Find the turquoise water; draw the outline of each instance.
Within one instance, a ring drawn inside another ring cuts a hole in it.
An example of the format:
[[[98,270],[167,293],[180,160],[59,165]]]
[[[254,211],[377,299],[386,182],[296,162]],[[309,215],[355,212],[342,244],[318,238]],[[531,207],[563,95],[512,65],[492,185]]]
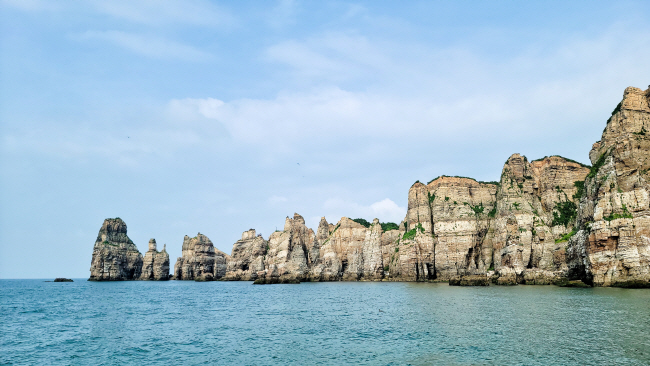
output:
[[[95,364],[99,365],[204,364],[269,365],[273,364],[456,365],[650,365],[650,290],[560,288],[552,286],[479,287],[450,287],[446,284],[345,282],[255,286],[248,282],[128,282],[100,283],[77,280],[73,283],[47,283],[40,280],[0,280],[0,364]]]

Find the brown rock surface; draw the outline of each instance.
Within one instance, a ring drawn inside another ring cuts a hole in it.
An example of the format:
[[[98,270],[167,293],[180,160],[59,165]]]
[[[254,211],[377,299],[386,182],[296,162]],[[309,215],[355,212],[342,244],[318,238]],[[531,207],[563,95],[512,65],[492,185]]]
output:
[[[174,279],[179,280],[191,280],[208,281],[220,279],[226,275],[228,255],[215,248],[213,244],[208,237],[198,232],[196,237],[191,238],[185,235],[182,247],[182,256],[178,258],[174,268]]]
[[[315,237],[313,230],[306,228],[304,218],[296,213],[293,218],[286,217],[284,231],[277,231],[271,234],[268,243],[269,247],[264,262],[265,272],[259,273],[266,278],[277,278],[283,281],[296,279],[300,281],[304,280],[307,276],[309,268],[308,263],[308,248],[312,248]]]
[[[253,281],[258,277],[257,273],[265,270],[264,259],[268,249],[268,242],[263,239],[261,235],[256,235],[255,229],[251,229],[242,233],[242,238],[233,245],[231,257],[227,264],[227,270],[223,280],[236,280]]]
[[[496,209],[484,253],[493,252],[491,262],[498,275],[500,284],[510,283],[549,284],[559,277],[565,276],[567,269],[564,258],[566,240],[561,242],[560,238],[571,231],[575,223],[575,214],[567,218],[564,224],[554,223],[554,217],[559,215],[559,206],[575,207],[577,187],[575,182],[582,182],[589,171],[588,167],[558,156],[547,157],[531,162],[519,154],[513,154],[504,166],[496,199]]]
[[[158,252],[156,241],[152,238],[149,242],[149,249],[144,255],[142,271],[140,278],[142,280],[169,280],[170,261],[168,253],[166,251],[166,244],[162,251]]]
[[[515,153],[505,162],[499,182],[479,182],[470,178],[441,176],[425,185],[417,181],[408,191],[408,213],[398,229],[384,232],[377,218],[371,224],[364,220],[354,220],[344,217],[335,226],[322,217],[316,232],[306,227],[304,218],[297,214],[285,220],[284,230],[272,233],[267,241],[253,230],[246,231],[234,245],[231,257],[215,249],[209,239],[201,234],[194,238],[185,237],[182,256],[175,265],[175,278],[203,280],[221,279],[256,280],[260,283],[277,283],[302,281],[375,280],[404,281],[451,281],[455,283],[482,283],[489,280],[502,285],[525,284],[565,284],[572,280],[597,286],[650,287],[650,89],[645,91],[630,87],[625,90],[622,102],[614,110],[600,141],[595,143],[589,155],[594,168],[559,156],[551,156],[533,161]],[[91,271],[92,280],[149,279],[156,276],[157,251],[146,252],[144,270],[141,255],[126,235],[126,226],[120,219],[107,219],[94,247]]]
[[[568,251],[570,277],[597,286],[650,287],[650,188],[648,184],[650,164],[650,88],[645,91],[630,87],[625,90],[622,101],[612,114],[603,133],[601,140],[595,143],[589,155],[594,167],[585,182],[584,195],[580,201],[578,212],[578,221],[581,230],[571,239]]]
[[[91,274],[89,280],[94,281],[108,281],[131,280],[140,278],[143,263],[143,259],[135,244],[131,241],[127,235],[127,227],[123,220],[119,218],[105,220],[100,230],[94,246],[90,270]]]

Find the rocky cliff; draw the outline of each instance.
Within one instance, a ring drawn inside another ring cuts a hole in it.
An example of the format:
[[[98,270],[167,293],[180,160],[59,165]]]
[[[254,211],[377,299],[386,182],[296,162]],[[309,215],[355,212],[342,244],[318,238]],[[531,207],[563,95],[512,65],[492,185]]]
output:
[[[344,217],[334,226],[322,218],[316,233],[304,226],[304,220],[297,214],[286,222],[284,231],[272,234],[265,251],[260,237],[254,256],[251,250],[233,250],[233,261],[257,264],[257,276],[251,273],[245,276],[232,274],[233,278],[281,277],[315,281],[355,280],[427,281],[432,280],[462,282],[459,278],[488,279],[499,284],[547,284],[576,279],[596,285],[640,286],[649,281],[648,214],[649,195],[646,182],[650,155],[646,134],[648,130],[648,92],[628,87],[620,105],[609,120],[602,139],[595,144],[590,155],[594,168],[559,156],[550,156],[532,161],[516,153],[505,162],[499,182],[479,182],[471,178],[440,176],[425,185],[417,181],[409,190],[407,216],[397,229],[383,230],[377,219],[368,226]],[[244,238],[234,248],[245,247]]]
[[[162,251],[158,252],[156,241],[152,238],[149,242],[149,250],[145,253],[143,261],[142,272],[140,278],[142,280],[168,280],[169,278],[170,263],[169,256],[166,250],[166,245],[164,246]]]
[[[100,230],[94,246],[90,270],[91,274],[89,280],[96,281],[108,281],[131,280],[140,279],[143,263],[143,257],[135,245],[127,235],[127,225],[119,218],[105,220]]]
[[[597,286],[650,287],[650,216],[649,205],[650,133],[650,89],[643,91],[637,88],[630,87],[625,90],[623,100],[613,111],[600,140],[593,145],[589,155],[593,165],[585,181],[577,215],[579,232],[571,238],[568,248],[569,276]]]
[[[504,285],[567,283],[603,286],[650,287],[650,89],[626,88],[622,101],[612,113],[600,141],[595,143],[589,155],[592,167],[558,156],[550,156],[532,161],[519,154],[512,154],[505,163],[498,182],[480,182],[471,178],[441,176],[423,184],[418,181],[409,188],[407,215],[400,225],[343,217],[335,225],[322,218],[315,232],[306,226],[303,217],[297,214],[286,218],[283,230],[272,233],[267,241],[250,228],[233,246],[232,257],[215,249],[211,241],[200,233],[194,238],[184,237],[182,256],[175,265],[174,278],[186,280],[255,280],[265,283],[308,281],[449,281],[454,284],[485,284],[491,282]],[[164,257],[160,262],[154,246],[145,256],[145,264],[141,277],[142,257],[126,235],[126,225],[119,219],[105,221],[95,246],[90,279],[164,278]],[[160,268],[161,277],[156,277],[156,265]]]
[[[188,280],[209,281],[220,279],[226,275],[227,266],[227,262],[230,256],[215,248],[213,244],[208,237],[198,232],[198,235],[192,238],[186,235],[182,245],[182,256],[178,258],[174,268],[174,279],[179,280]]]
[[[298,214],[286,219],[284,230],[273,233],[267,242],[252,230],[243,233],[242,240],[235,243],[225,279],[258,279],[324,281],[386,280],[391,281],[447,281],[466,276],[483,276],[501,284],[550,284],[567,277],[566,248],[568,239],[575,231],[577,201],[590,168],[557,155],[530,162],[523,156],[514,153],[506,162],[499,182],[479,182],[471,178],[442,176],[432,180],[427,185],[417,182],[409,189],[407,216],[397,229],[384,230],[377,219],[366,225],[344,217],[334,226],[322,218],[316,233],[306,227],[303,218]]]
[[[263,239],[261,235],[256,235],[255,229],[251,229],[242,233],[242,238],[233,245],[231,259],[227,263],[227,271],[224,280],[239,280],[250,281],[258,278],[258,272],[263,272],[265,268],[265,256],[269,245],[267,241]]]

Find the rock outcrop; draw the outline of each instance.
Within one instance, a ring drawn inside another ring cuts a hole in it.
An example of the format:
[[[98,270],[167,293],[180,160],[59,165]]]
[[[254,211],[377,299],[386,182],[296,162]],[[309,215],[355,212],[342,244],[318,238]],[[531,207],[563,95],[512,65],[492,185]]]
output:
[[[514,284],[518,283],[537,284],[550,284],[565,276],[567,268],[565,258],[566,235],[570,233],[575,224],[577,199],[575,195],[589,171],[588,167],[558,156],[547,157],[531,162],[518,154],[514,154],[508,160],[503,169],[497,195],[493,222],[485,245],[486,253],[492,252],[491,266],[496,272],[499,284]]]
[[[265,254],[264,264],[265,268],[265,272],[258,272],[258,276],[268,279],[273,278],[283,281],[292,280],[302,281],[306,279],[309,269],[308,262],[309,254],[308,256],[309,249],[313,247],[315,238],[313,230],[306,227],[304,218],[295,213],[293,218],[286,217],[284,231],[277,231],[271,234],[268,243],[268,249]]]
[[[330,232],[326,219],[322,218],[318,231],[322,241],[319,245],[318,255],[311,267],[309,278],[313,281],[354,280],[381,280],[384,275],[384,269],[381,248],[381,237],[382,231],[378,221],[374,221],[368,228],[344,216]]]
[[[594,144],[589,155],[593,166],[584,183],[584,192],[580,200],[578,212],[578,232],[570,241],[568,249],[569,277],[597,286],[650,287],[650,187],[648,183],[650,179],[650,91],[630,87],[625,90],[623,100],[612,113],[600,140]]]
[[[94,246],[90,270],[91,274],[89,280],[94,281],[109,281],[134,280],[140,278],[143,264],[143,258],[136,246],[127,235],[127,225],[119,218],[113,219],[106,219],[101,228]]]
[[[157,245],[155,239],[151,238],[149,242],[149,249],[144,255],[142,271],[140,278],[142,280],[168,280],[170,276],[169,272],[170,268],[170,263],[169,256],[166,250],[166,245],[164,245],[163,250],[159,252],[157,250]]]
[[[258,276],[258,272],[263,272],[265,268],[265,256],[269,245],[267,241],[263,239],[261,235],[256,235],[255,229],[251,229],[242,233],[242,238],[234,244],[232,249],[231,258],[227,263],[227,271],[224,280],[235,280],[252,281],[256,280]]]
[[[182,247],[182,256],[178,258],[174,268],[174,279],[179,280],[187,280],[210,281],[220,279],[226,275],[228,255],[217,249],[215,249],[213,244],[208,237],[198,232],[196,237],[191,238],[185,235]]]
[[[233,247],[232,257],[216,249],[210,240],[200,233],[194,238],[184,237],[182,255],[175,265],[174,278],[181,280],[245,280],[260,283],[297,283],[301,281],[446,281],[456,285],[519,284],[556,284],[562,286],[599,286],[650,287],[650,88],[645,91],[629,87],[608,121],[600,141],[594,144],[590,153],[591,167],[559,156],[551,156],[532,161],[515,153],[505,162],[499,182],[480,182],[470,178],[441,176],[424,185],[418,181],[409,188],[407,215],[399,225],[344,217],[335,225],[322,218],[315,232],[306,226],[304,218],[297,214],[286,218],[283,230],[274,232],[267,241],[253,229],[245,231]],[[170,265],[166,251],[157,252],[153,238],[144,260],[126,234],[126,225],[119,219],[106,219],[94,247],[90,280],[164,279]]]

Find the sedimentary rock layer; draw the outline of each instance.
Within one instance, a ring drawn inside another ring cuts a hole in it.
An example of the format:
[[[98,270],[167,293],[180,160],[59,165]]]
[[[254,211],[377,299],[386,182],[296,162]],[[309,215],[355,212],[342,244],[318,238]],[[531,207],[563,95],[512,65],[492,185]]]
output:
[[[650,89],[643,91],[637,88],[630,87],[625,90],[623,100],[612,113],[600,140],[594,144],[589,155],[593,166],[584,183],[584,192],[580,200],[578,212],[578,225],[580,230],[571,239],[568,249],[568,263],[570,277],[598,286],[650,287],[650,187],[648,183],[650,178]]]
[[[106,219],[101,228],[94,246],[90,270],[91,274],[89,280],[98,281],[108,281],[131,280],[138,279],[141,275],[143,260],[142,256],[135,245],[127,235],[127,225],[119,218],[113,219]]]
[[[316,232],[306,227],[304,218],[297,214],[286,218],[283,230],[274,232],[267,241],[252,229],[244,232],[241,239],[234,244],[231,257],[215,249],[211,241],[200,233],[194,238],[184,237],[182,256],[175,265],[174,278],[185,280],[255,280],[259,283],[293,283],[299,281],[449,281],[459,285],[485,284],[489,282],[506,285],[519,284],[587,284],[601,286],[650,287],[650,89],[626,88],[622,102],[615,108],[599,141],[594,144],[590,153],[591,167],[559,156],[550,156],[530,162],[525,156],[514,154],[505,161],[499,182],[480,182],[470,178],[441,176],[423,184],[418,181],[409,188],[407,215],[399,225],[343,217],[334,225],[322,217]],[[165,259],[150,246],[141,275],[142,257],[126,235],[126,226],[119,218],[105,221],[95,246],[90,279],[102,280],[135,279],[164,279]]]
[[[479,182],[470,178],[441,176],[425,185],[417,181],[409,190],[407,216],[397,229],[384,232],[377,220],[367,226],[344,217],[334,226],[323,217],[315,234],[304,226],[304,220],[297,214],[286,222],[284,231],[272,234],[266,249],[262,248],[263,238],[258,238],[257,257],[249,251],[233,251],[233,260],[251,263],[257,258],[256,274],[241,278],[292,278],[315,281],[352,280],[387,280],[406,281],[451,280],[460,283],[472,283],[466,279],[484,276],[499,284],[538,284],[565,283],[568,277],[597,285],[645,286],[649,282],[650,224],[649,195],[646,181],[650,163],[648,91],[628,87],[621,103],[609,120],[602,139],[595,144],[590,155],[594,168],[559,156],[549,156],[532,162],[516,153],[505,162],[499,182]]]
[[[174,279],[179,280],[190,280],[209,281],[222,278],[226,275],[228,255],[217,249],[215,249],[213,244],[208,237],[198,232],[196,237],[191,238],[185,235],[182,247],[182,256],[178,258],[174,268]]]
[[[169,256],[166,250],[166,245],[164,246],[162,251],[158,252],[156,241],[152,238],[149,242],[149,249],[144,255],[142,271],[140,278],[142,280],[168,280],[169,278],[170,263]]]

